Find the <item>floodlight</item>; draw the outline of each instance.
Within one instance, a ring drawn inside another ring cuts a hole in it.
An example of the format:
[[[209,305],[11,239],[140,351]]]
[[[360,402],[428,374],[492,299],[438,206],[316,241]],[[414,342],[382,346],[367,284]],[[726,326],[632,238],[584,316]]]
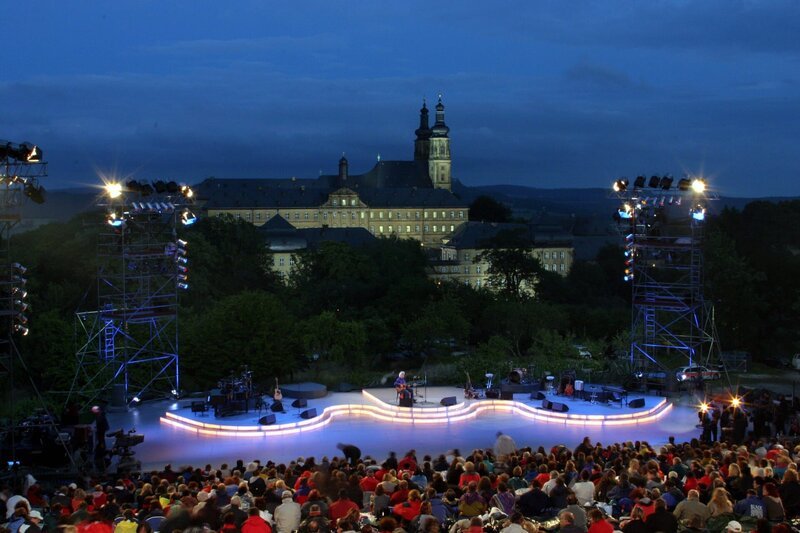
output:
[[[42,152],[37,146],[29,142],[25,142],[18,144],[6,141],[0,141],[0,159],[12,158],[24,163],[37,163],[42,161]]]
[[[678,189],[681,191],[685,192],[689,190],[690,190],[691,186],[691,182],[692,181],[687,178],[683,178],[678,181]]]
[[[137,404],[141,402],[140,396],[136,395],[132,398],[131,402]]]
[[[114,199],[119,198],[123,192],[123,188],[121,183],[117,182],[110,182],[105,184],[104,188],[106,193],[109,198]]]
[[[187,247],[188,243],[187,241],[181,239],[177,239],[176,241],[176,245],[183,248]]]
[[[184,290],[188,290],[189,286],[188,284],[183,282],[180,282],[176,284],[178,288]]]
[[[671,176],[664,176],[663,178],[662,176],[660,183],[660,187],[664,190],[669,190],[671,187],[674,180]]]
[[[188,258],[187,258],[184,256],[180,256],[176,258],[176,262],[179,264],[183,264],[184,265],[188,264]]]
[[[658,188],[660,184],[661,178],[658,176],[653,175],[655,176],[651,176],[649,180],[648,185],[650,188]]]
[[[703,414],[704,413],[708,412],[709,408],[709,404],[705,403],[707,402],[702,402],[700,405],[700,410]]]
[[[194,224],[197,220],[197,218],[190,210],[186,209],[181,213],[181,221],[184,226],[188,226]]]
[[[731,406],[735,408],[739,408],[741,405],[741,400],[738,396],[734,396],[731,400]]]
[[[174,194],[178,193],[180,189],[178,184],[174,181],[169,181],[166,185],[166,189],[168,194]]]
[[[639,177],[638,175],[634,182],[634,188],[637,189],[643,188],[645,186],[646,180],[645,176],[641,175]]]
[[[694,179],[691,184],[692,190],[696,193],[700,194],[704,192],[705,192],[706,186],[706,182],[702,179]]]
[[[21,312],[25,312],[29,307],[28,303],[25,302],[19,299],[15,299],[17,300],[14,300],[14,306]]]
[[[613,190],[616,192],[625,192],[627,189],[629,182],[630,181],[626,178],[621,178],[617,180],[616,180],[613,185]]]
[[[45,189],[43,186],[35,184],[29,181],[24,185],[24,194],[34,202],[38,204],[43,204],[45,201]]]
[[[27,273],[27,268],[21,264],[17,262],[13,262],[11,266],[12,266],[13,270],[19,274],[23,275]]]
[[[691,214],[692,218],[697,221],[702,221],[705,219],[706,211],[705,207],[701,206],[702,205],[698,205],[692,209]]]
[[[12,290],[12,294],[17,298],[22,299],[27,298],[28,294],[29,293],[25,290],[18,287],[14,287]]]
[[[26,326],[19,324],[15,324],[13,327],[14,332],[19,333],[23,336],[27,336],[29,332],[29,328]]]
[[[621,206],[618,210],[618,214],[620,218],[625,219],[631,219],[633,215],[633,209],[630,204],[626,203]]]
[[[107,223],[111,226],[117,228],[125,227],[126,221],[123,215],[119,215],[114,212],[108,214],[107,219]]]
[[[193,198],[194,194],[193,190],[187,185],[183,185],[179,188],[181,192],[185,198],[189,199]]]
[[[157,194],[162,194],[166,192],[167,192],[167,185],[163,180],[159,180],[152,183]]]

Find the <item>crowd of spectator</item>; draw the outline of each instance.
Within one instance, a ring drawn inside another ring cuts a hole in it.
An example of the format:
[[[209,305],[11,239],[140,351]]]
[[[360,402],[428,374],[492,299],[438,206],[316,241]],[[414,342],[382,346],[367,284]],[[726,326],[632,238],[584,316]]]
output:
[[[446,529],[453,533],[483,533],[491,516],[503,533],[533,533],[547,524],[566,533],[607,533],[618,529],[627,533],[749,531],[783,533],[791,530],[791,519],[800,516],[800,485],[797,468],[800,448],[787,441],[754,440],[742,445],[697,440],[654,447],[643,441],[603,445],[586,438],[573,449],[563,445],[550,449],[518,448],[510,436],[499,434],[495,446],[463,454],[456,449],[435,457],[418,457],[414,449],[400,456],[391,451],[383,461],[361,456],[357,446],[339,444],[339,456],[298,458],[286,464],[240,460],[231,465],[174,468],[168,464],[162,471],[120,475],[111,479],[78,479],[63,486],[47,487],[28,476],[24,486],[7,487],[0,493],[1,533],[67,533],[169,533],[211,531],[230,533],[326,533],[335,531],[343,533],[436,533]]]

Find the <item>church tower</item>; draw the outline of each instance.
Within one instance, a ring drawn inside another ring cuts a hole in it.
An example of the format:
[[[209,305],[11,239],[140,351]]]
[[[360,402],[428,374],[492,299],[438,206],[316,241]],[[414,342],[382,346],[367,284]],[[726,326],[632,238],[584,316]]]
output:
[[[415,131],[416,135],[415,146],[414,159],[418,161],[427,161],[429,155],[431,131],[429,127],[429,113],[425,102],[423,99],[423,105],[420,111],[420,127]]]
[[[449,129],[446,125],[444,119],[444,107],[440,94],[436,109],[436,121],[431,131],[429,143],[428,161],[429,173],[434,188],[441,188],[451,191],[451,161],[449,137],[448,138]]]

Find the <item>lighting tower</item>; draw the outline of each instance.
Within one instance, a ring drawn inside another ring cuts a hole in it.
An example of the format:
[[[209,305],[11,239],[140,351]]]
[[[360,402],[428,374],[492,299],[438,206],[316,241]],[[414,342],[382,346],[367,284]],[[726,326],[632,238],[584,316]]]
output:
[[[7,403],[11,413],[9,430],[10,460],[16,460],[16,435],[18,427],[15,418],[15,386],[21,380],[16,368],[27,369],[16,344],[15,337],[27,335],[29,326],[27,317],[29,309],[26,286],[27,269],[11,257],[10,238],[16,226],[22,222],[22,207],[28,199],[43,204],[45,191],[38,180],[47,175],[47,166],[38,147],[28,142],[18,144],[0,140],[0,376],[6,379],[5,386],[9,397]],[[38,396],[36,385],[28,374],[32,386]]]
[[[172,182],[157,181],[153,182],[128,181],[125,185],[114,182],[106,183],[104,194],[97,204],[104,212],[99,231],[97,249],[97,309],[77,312],[77,325],[86,340],[77,352],[78,366],[67,403],[74,394],[78,403],[90,404],[99,396],[111,393],[111,406],[119,408],[137,403],[146,397],[162,397],[179,394],[180,388],[178,333],[178,291],[188,289],[188,244],[177,235],[178,224],[188,226],[195,222],[196,216],[189,210],[194,198],[190,187]]]
[[[705,219],[708,202],[717,198],[707,190],[704,179],[684,177],[673,186],[675,180],[670,176],[638,176],[632,184],[627,178],[618,179],[613,186],[615,196],[620,200],[620,207],[614,215],[625,241],[625,261],[623,278],[632,285],[632,309],[630,359],[634,370],[642,372],[655,369],[669,370],[668,362],[680,359],[683,365],[707,364],[716,346],[711,310],[703,297],[703,243]]]

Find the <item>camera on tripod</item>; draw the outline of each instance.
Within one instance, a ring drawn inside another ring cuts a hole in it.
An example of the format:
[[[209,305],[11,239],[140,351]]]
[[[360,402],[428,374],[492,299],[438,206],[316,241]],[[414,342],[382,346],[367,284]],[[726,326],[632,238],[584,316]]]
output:
[[[126,432],[122,429],[107,434],[106,437],[114,437],[115,441],[112,447],[111,453],[123,456],[131,456],[135,453],[129,449],[140,444],[144,441],[144,435],[137,434],[135,428]]]

